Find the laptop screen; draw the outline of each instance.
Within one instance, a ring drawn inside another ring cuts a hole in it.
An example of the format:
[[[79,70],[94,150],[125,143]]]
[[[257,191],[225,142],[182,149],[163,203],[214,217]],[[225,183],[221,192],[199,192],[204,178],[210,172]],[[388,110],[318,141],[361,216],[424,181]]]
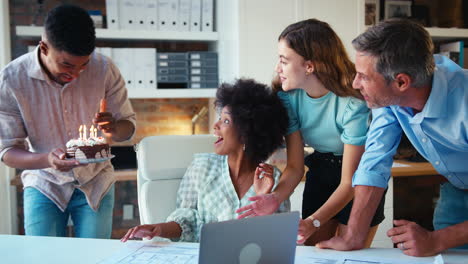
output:
[[[202,227],[200,242],[200,246],[199,263],[207,264],[216,263],[240,263],[244,264],[249,263],[294,263],[299,217],[299,212],[291,212],[257,217],[206,224]]]

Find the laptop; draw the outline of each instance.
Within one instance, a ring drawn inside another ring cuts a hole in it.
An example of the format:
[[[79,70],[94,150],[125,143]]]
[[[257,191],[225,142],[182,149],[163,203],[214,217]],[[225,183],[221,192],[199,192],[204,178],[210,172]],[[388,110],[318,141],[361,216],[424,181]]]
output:
[[[205,224],[202,228],[200,241],[199,264],[217,264],[221,263],[230,264],[246,264],[281,263],[283,264],[294,263],[299,219],[299,212],[290,212],[235,220]]]

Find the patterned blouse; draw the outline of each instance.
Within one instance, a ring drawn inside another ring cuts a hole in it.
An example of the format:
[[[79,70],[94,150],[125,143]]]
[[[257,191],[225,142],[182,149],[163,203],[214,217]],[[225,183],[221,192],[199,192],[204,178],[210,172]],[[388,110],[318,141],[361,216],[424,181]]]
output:
[[[253,184],[249,189],[244,196],[239,200],[230,176],[227,157],[211,153],[194,154],[194,159],[188,168],[181,182],[178,192],[176,210],[167,218],[167,222],[174,221],[178,223],[182,230],[180,241],[191,242],[199,242],[202,224],[230,220],[236,219],[238,215],[235,210],[241,207],[253,203],[247,199],[256,195]],[[280,206],[277,212],[286,212],[290,211],[290,203],[288,198]],[[275,167],[274,174],[275,183],[274,188],[276,188],[281,172]]]

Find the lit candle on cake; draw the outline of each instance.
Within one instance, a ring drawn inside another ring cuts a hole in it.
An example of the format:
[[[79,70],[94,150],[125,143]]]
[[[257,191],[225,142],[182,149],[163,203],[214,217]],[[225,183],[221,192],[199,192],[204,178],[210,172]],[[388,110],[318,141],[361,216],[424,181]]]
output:
[[[93,124],[90,128],[90,137],[92,138],[96,137],[94,135],[94,126]]]
[[[94,134],[97,139],[97,128],[94,128]]]
[[[80,125],[79,130],[79,138],[82,139],[83,139],[82,136],[82,125]]]
[[[86,140],[87,138],[87,129],[86,125],[83,125],[83,140]]]

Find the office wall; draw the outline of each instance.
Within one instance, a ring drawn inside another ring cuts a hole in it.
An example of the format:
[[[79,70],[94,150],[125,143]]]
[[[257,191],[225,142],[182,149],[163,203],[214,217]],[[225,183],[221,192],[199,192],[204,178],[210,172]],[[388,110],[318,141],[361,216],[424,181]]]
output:
[[[321,0],[304,0],[303,5],[300,11],[300,15],[301,19],[314,18],[327,22],[331,26],[341,39],[352,61],[354,61],[355,51],[351,43],[354,38],[364,31],[364,7],[363,0],[329,0],[325,1]]]
[[[288,25],[304,19],[315,18],[327,22],[337,33],[343,42],[353,62],[355,51],[352,47],[351,42],[359,33],[364,31],[364,0],[291,0],[287,1],[277,0],[258,0],[254,1],[244,0],[239,0],[239,52],[240,56],[239,71],[241,76],[246,76],[254,78],[262,82],[269,83],[274,75],[274,68],[278,60],[277,49],[277,38],[284,28]]]
[[[277,50],[277,39],[282,30],[288,25],[298,21],[297,12],[300,0],[292,0],[288,1],[278,0],[257,0],[253,1],[245,0],[239,0],[239,54],[241,55],[239,59],[239,70],[240,76],[253,78],[261,82],[269,84],[275,73],[274,68],[278,59]]]
[[[203,106],[212,107],[212,104],[209,105],[209,99],[131,99],[132,104],[137,115],[137,129],[135,137],[131,142],[135,143],[139,142],[143,137],[153,135],[168,135],[172,134],[177,135],[187,135],[192,133],[192,116],[200,110]],[[212,124],[209,125],[209,117],[204,115],[195,126],[195,134],[208,134]]]

